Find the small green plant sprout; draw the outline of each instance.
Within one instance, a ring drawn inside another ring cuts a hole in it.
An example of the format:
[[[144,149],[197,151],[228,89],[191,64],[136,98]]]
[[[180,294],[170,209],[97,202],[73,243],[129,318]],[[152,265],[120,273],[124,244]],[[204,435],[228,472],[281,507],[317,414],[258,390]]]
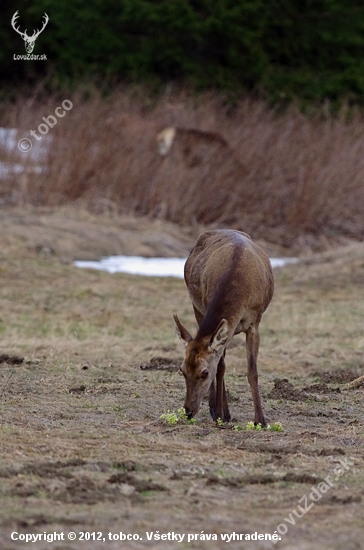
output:
[[[223,422],[221,418],[219,418],[221,417],[217,418],[216,423],[218,427],[224,426],[223,425],[224,423]]]
[[[196,424],[196,422],[195,418],[188,418],[185,411],[185,408],[181,408],[177,411],[180,420],[188,423],[189,424]]]
[[[159,417],[168,424],[171,425],[175,425],[178,423],[179,419],[175,412],[173,411],[167,411],[167,413],[164,413]]]
[[[262,430],[262,426],[261,423],[255,425],[253,421],[249,421],[246,426],[246,430],[253,430],[260,431]]]
[[[237,425],[236,424],[233,428],[234,431],[240,431],[244,429],[241,427],[242,426]]]
[[[188,424],[195,424],[196,422],[195,418],[188,419],[184,408],[180,408],[177,412],[173,411],[168,411],[160,416],[160,419],[170,425],[175,425],[180,422],[184,422]]]
[[[283,432],[284,430],[281,423],[279,422],[275,422],[274,424],[270,425],[267,426],[267,430],[270,431]]]
[[[266,430],[270,431],[283,432],[284,430],[281,423],[280,422],[276,422],[276,423],[266,426]],[[246,426],[246,430],[253,430],[260,431],[263,429],[261,424],[260,423],[256,425],[255,426],[254,422],[250,421]]]
[[[188,418],[187,416],[184,408],[179,408],[181,409],[178,409],[177,413],[180,420],[186,420],[187,422]]]

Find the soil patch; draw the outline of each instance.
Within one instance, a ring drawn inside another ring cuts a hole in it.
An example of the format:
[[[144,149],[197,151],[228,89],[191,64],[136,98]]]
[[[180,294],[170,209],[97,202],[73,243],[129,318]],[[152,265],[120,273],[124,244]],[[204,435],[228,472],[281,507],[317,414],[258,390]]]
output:
[[[154,357],[148,362],[140,364],[140,369],[145,370],[161,370],[169,372],[178,372],[183,361],[182,357],[177,359],[172,359],[165,357]]]
[[[299,453],[308,456],[326,456],[345,455],[344,449],[338,447],[332,448],[313,449],[307,446],[301,444],[291,445],[274,445],[261,443],[254,441],[252,442],[238,445],[237,448],[243,450],[254,453],[258,452],[263,453],[269,453],[273,455],[290,455]]]
[[[293,401],[304,401],[310,396],[306,393],[295,388],[291,382],[285,378],[283,379],[275,379],[273,388],[268,395],[269,398],[276,399],[285,399]]]
[[[70,480],[67,484],[65,488],[57,491],[53,498],[56,500],[76,504],[95,504],[101,501],[109,500],[110,501],[116,501],[124,497],[117,488],[111,487],[103,483],[99,483],[85,476]]]
[[[344,505],[357,502],[361,502],[363,498],[359,495],[346,495],[342,496],[336,495],[332,495],[329,500],[330,500],[330,503]]]
[[[314,476],[304,473],[298,474],[291,472],[281,476],[265,474],[236,477],[230,477],[222,478],[215,475],[211,475],[208,477],[207,484],[219,484],[231,487],[237,487],[252,484],[270,484],[280,482],[284,482],[316,484],[323,480],[321,480]]]
[[[326,383],[338,383],[342,384],[351,382],[358,377],[362,373],[355,369],[351,368],[347,368],[332,372],[333,371],[317,372],[313,373],[312,376],[319,378],[321,382]]]
[[[329,387],[327,384],[323,383],[317,383],[319,384],[314,384],[303,388],[302,392],[313,393],[325,394],[334,393],[341,393],[341,391],[339,387],[333,388]]]
[[[24,358],[19,356],[14,356],[6,354],[2,353],[4,354],[0,354],[0,364],[2,363],[6,363],[12,365],[19,365],[23,363],[24,362]]]
[[[137,492],[152,491],[167,491],[168,489],[161,485],[148,480],[138,479],[134,475],[127,472],[121,472],[111,476],[108,480],[108,483],[113,484],[126,484],[132,486]]]
[[[72,394],[81,394],[85,392],[86,391],[86,387],[85,385],[81,385],[79,386],[73,387],[68,390],[69,393]]]

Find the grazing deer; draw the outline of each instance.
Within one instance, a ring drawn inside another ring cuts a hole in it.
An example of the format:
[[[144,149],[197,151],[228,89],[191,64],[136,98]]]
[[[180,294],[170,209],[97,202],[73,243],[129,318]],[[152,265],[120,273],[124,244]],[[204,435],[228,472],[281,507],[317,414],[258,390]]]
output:
[[[185,264],[184,276],[199,328],[194,339],[175,314],[174,317],[177,333],[186,346],[185,358],[181,367],[186,383],[185,411],[189,418],[196,415],[205,396],[209,391],[209,400],[210,414],[214,420],[231,421],[224,382],[226,346],[236,333],[245,332],[248,364],[247,376],[251,388],[255,412],[255,423],[266,427],[258,386],[257,361],[260,340],[259,325],[262,315],[272,299],[274,288],[273,274],[269,259],[265,252],[243,232],[231,230],[213,230],[200,235]]]
[[[226,140],[219,133],[210,131],[204,131],[193,128],[167,127],[157,134],[156,139],[158,146],[159,154],[165,156],[169,154],[175,140],[181,141],[182,148],[185,154],[187,155],[194,151],[198,146],[220,149],[227,155],[231,155],[232,151]]]

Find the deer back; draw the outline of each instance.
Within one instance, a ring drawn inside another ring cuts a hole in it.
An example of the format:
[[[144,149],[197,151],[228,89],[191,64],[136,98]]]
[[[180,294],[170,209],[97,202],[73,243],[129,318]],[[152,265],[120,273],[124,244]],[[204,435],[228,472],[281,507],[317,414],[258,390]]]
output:
[[[252,324],[259,323],[261,316],[270,303],[273,294],[274,286],[272,268],[268,257],[264,250],[252,241],[248,235],[242,232],[233,230],[214,230],[202,234],[190,254],[185,265],[185,280],[191,300],[201,319],[200,329],[207,334],[211,330],[224,318],[228,321],[232,334],[247,330]]]

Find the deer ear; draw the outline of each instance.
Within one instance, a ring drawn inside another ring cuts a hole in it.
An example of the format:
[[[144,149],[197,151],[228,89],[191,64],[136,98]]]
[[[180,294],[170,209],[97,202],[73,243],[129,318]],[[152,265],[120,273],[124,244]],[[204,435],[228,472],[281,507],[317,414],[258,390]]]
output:
[[[227,320],[223,319],[222,320],[216,330],[211,340],[210,347],[213,351],[217,351],[223,346],[226,344],[229,334],[229,328]]]
[[[175,313],[173,316],[177,334],[181,340],[186,345],[192,340],[192,336],[191,335],[188,331],[181,323],[178,318],[178,317]]]

